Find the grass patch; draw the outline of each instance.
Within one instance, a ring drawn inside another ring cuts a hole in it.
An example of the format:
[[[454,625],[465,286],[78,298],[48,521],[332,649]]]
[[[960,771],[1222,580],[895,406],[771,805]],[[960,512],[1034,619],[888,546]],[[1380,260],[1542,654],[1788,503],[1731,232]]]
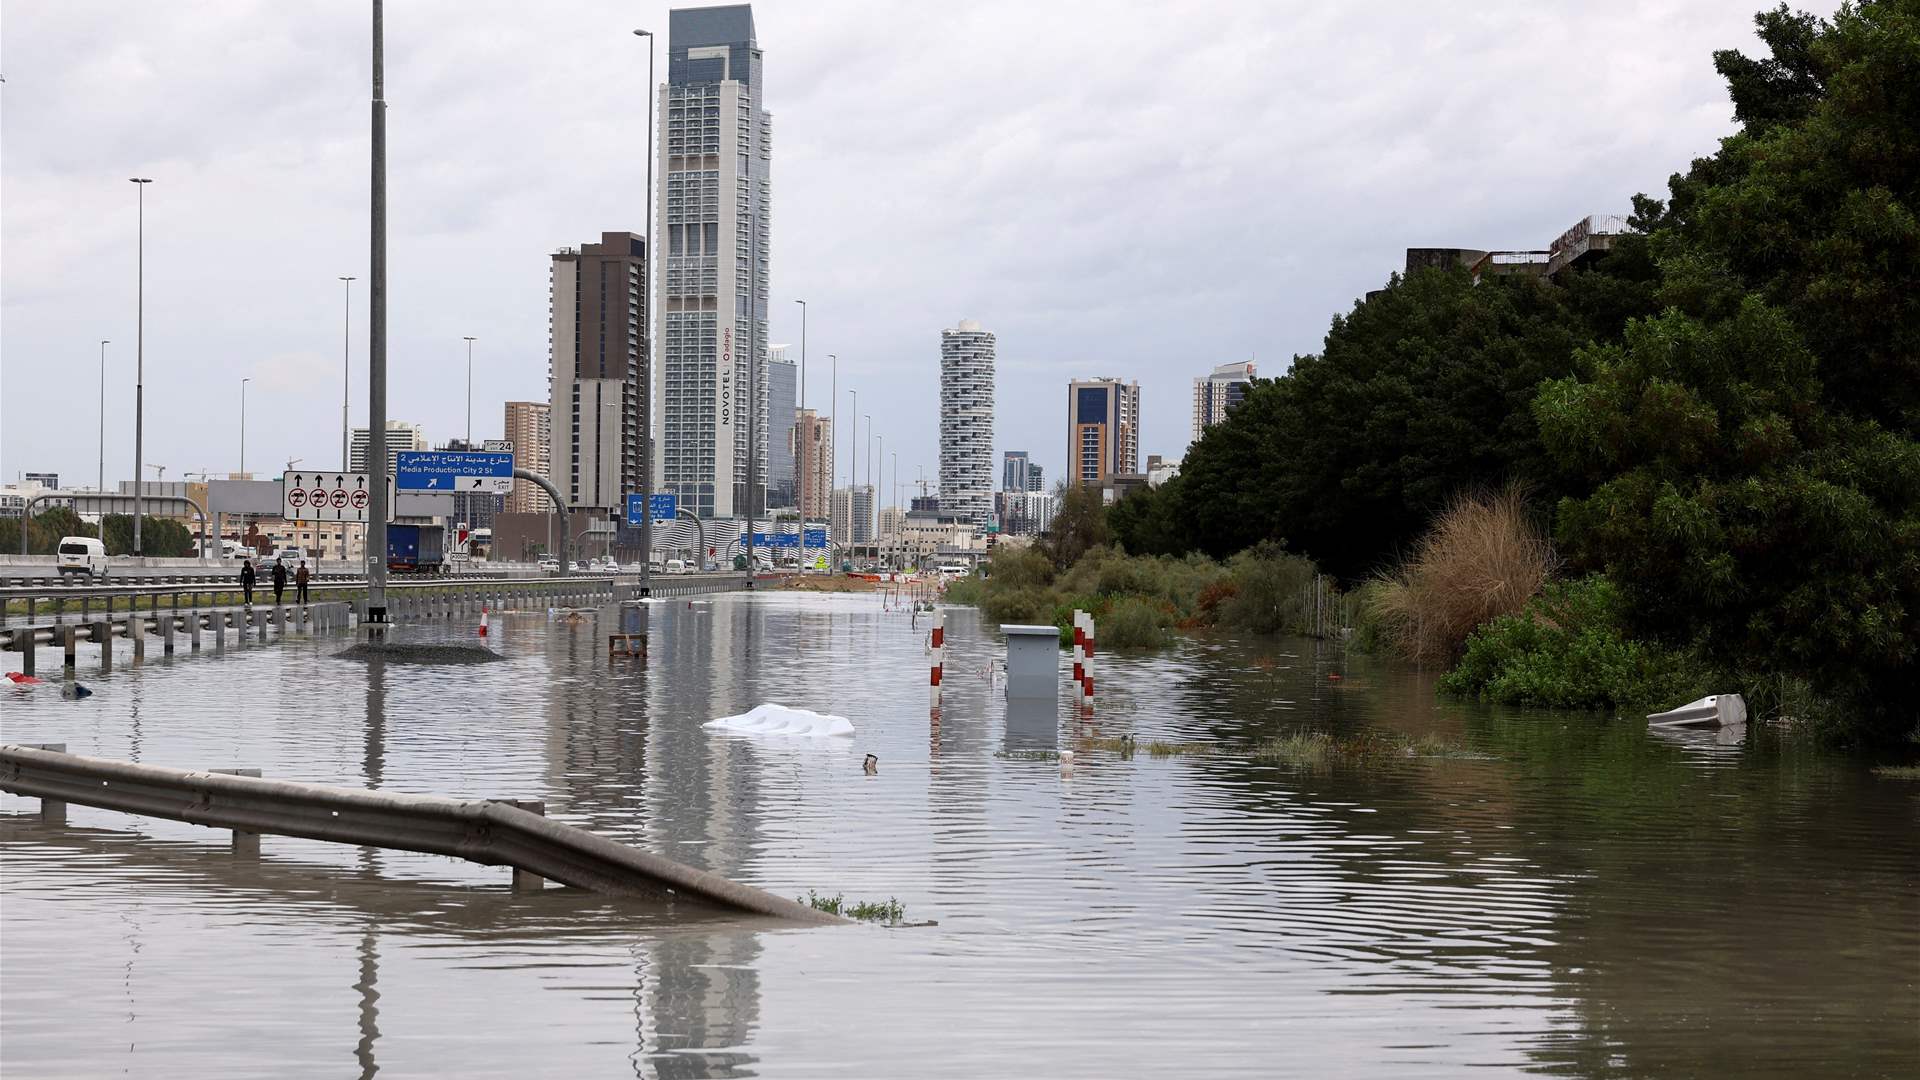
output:
[[[1116,753],[1128,760],[1140,752],[1153,757],[1205,756],[1221,752],[1224,748],[1221,744],[1211,742],[1150,740],[1142,742],[1130,735],[1113,737],[1090,737],[1077,740],[1077,747],[1084,751],[1102,750]]]
[[[1298,730],[1276,736],[1254,746],[1250,753],[1253,760],[1275,762],[1309,768],[1323,768],[1339,765],[1364,766],[1399,760],[1476,760],[1485,758],[1457,741],[1435,735],[1412,737],[1389,732],[1371,731],[1349,736],[1336,736],[1326,732]]]
[[[1920,780],[1920,766],[1911,765],[1907,766],[1882,766],[1876,767],[1871,770],[1874,775],[1889,779]]]
[[[864,901],[848,904],[841,893],[827,898],[810,889],[805,898],[795,900],[819,911],[860,921],[866,921],[889,925],[898,925],[904,920],[905,908],[896,898],[890,898],[883,902]]]

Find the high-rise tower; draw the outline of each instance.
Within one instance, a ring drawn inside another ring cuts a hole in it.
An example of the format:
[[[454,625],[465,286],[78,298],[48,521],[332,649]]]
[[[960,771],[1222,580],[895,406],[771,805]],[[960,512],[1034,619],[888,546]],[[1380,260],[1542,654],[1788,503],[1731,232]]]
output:
[[[1194,379],[1193,439],[1197,441],[1209,427],[1223,419],[1228,411],[1243,400],[1256,374],[1256,365],[1252,362],[1217,365],[1207,377]]]
[[[750,4],[671,10],[666,83],[658,89],[661,121],[657,250],[662,258],[658,296],[660,361],[655,393],[656,485],[704,518],[745,516],[749,452],[756,456],[759,486],[767,484],[768,400],[766,381],[767,311],[769,282],[770,120],[764,106],[761,51],[756,42]],[[755,410],[753,447],[749,448],[749,401]]]
[[[1071,485],[1106,486],[1115,474],[1139,472],[1139,384],[1109,378],[1070,382],[1069,391],[1069,439],[1066,480]]]
[[[549,362],[551,453],[549,477],[573,508],[590,508],[610,512],[625,507],[625,493],[639,490],[641,460],[641,397],[647,345],[641,329],[647,322],[645,238],[632,232],[604,232],[600,243],[562,249],[551,256]]]
[[[961,516],[983,529],[990,524],[992,514],[995,336],[972,320],[963,320],[956,329],[943,330],[941,344],[940,471],[940,510],[946,513]]]

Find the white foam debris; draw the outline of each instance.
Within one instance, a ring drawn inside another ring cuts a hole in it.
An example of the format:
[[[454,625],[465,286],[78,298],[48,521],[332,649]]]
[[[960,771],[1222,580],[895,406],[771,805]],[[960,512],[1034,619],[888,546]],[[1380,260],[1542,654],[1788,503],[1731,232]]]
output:
[[[819,736],[850,736],[855,733],[851,721],[845,717],[789,707],[775,703],[765,703],[746,713],[715,719],[703,725],[707,729],[743,734]]]

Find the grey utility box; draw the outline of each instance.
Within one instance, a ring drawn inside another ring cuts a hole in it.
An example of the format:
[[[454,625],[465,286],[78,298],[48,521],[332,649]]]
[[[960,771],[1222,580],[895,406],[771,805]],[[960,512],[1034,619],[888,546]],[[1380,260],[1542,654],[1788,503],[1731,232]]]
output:
[[[1003,625],[999,628],[1007,639],[1007,697],[1012,698],[1052,698],[1058,695],[1060,654],[1059,629],[1051,625]]]

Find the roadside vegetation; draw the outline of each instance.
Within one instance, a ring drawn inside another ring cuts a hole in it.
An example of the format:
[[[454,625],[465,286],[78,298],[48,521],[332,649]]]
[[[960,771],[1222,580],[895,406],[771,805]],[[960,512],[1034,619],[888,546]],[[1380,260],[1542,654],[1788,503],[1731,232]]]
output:
[[[1181,627],[1222,626],[1266,632],[1305,631],[1301,584],[1325,570],[1346,590],[1317,632],[1352,627],[1352,642],[1449,669],[1444,690],[1493,700],[1569,707],[1666,708],[1715,691],[1740,691],[1765,714],[1843,742],[1912,741],[1920,720],[1920,79],[1920,18],[1910,0],[1863,0],[1824,18],[1775,7],[1755,18],[1764,56],[1721,50],[1711,60],[1729,88],[1737,130],[1670,180],[1664,198],[1634,196],[1627,231],[1552,278],[1433,268],[1398,276],[1333,320],[1321,351],[1252,386],[1242,403],[1190,447],[1177,477],[1101,511],[1096,500],[1067,500],[1045,560],[996,562],[976,601],[995,614],[1049,622],[1063,605],[1103,610],[1102,642],[1151,645]]]
[[[85,522],[66,506],[46,507],[42,505],[27,524],[27,554],[52,555],[64,536],[100,537],[109,555],[129,554],[132,549],[132,515],[105,514],[98,526]],[[142,546],[146,555],[158,557],[191,557],[197,554],[191,530],[180,521],[150,516],[142,517]],[[22,518],[0,519],[0,553],[20,553]]]
[[[796,902],[810,906],[815,910],[856,920],[879,923],[885,925],[899,925],[905,918],[905,906],[893,898],[880,902],[863,901],[855,903],[846,902],[842,893],[827,898],[810,889],[805,898],[796,898]]]

